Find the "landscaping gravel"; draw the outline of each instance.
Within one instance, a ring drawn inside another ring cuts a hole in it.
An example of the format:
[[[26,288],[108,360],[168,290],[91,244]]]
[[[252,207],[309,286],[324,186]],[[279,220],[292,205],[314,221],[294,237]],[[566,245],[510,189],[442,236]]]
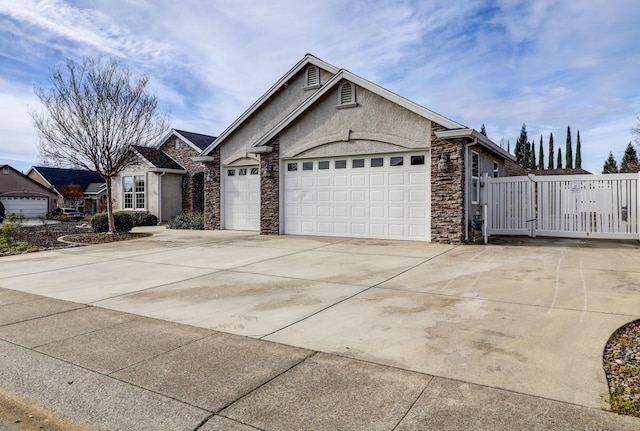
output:
[[[628,414],[640,417],[640,319],[619,328],[611,337],[607,343],[603,357],[604,367],[611,395],[611,404],[612,410],[622,414]]]

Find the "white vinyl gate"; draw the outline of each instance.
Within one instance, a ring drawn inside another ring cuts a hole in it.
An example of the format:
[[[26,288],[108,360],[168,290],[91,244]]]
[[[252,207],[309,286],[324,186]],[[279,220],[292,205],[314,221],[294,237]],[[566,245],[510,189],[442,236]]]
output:
[[[570,237],[579,238],[599,238],[640,239],[639,218],[640,186],[640,173],[628,174],[559,176],[534,176],[495,178],[485,177],[486,226],[488,234]]]

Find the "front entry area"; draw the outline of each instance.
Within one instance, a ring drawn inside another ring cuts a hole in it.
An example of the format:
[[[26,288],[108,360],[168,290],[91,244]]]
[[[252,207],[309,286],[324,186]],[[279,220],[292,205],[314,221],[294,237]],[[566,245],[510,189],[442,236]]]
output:
[[[284,161],[284,234],[290,234],[426,241],[430,241],[430,167],[428,153],[421,153],[360,156]]]
[[[224,169],[224,228],[231,230],[245,230],[258,231],[260,228],[260,179],[258,167],[238,167]]]

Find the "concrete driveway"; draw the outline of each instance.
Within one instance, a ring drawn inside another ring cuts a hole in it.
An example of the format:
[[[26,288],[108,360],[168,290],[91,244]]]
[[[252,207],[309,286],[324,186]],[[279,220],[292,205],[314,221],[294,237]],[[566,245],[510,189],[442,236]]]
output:
[[[279,343],[373,363],[594,408],[607,408],[608,390],[602,367],[602,351],[611,333],[629,321],[640,318],[640,247],[637,242],[590,241],[548,239],[500,241],[496,244],[453,246],[421,243],[292,236],[269,237],[245,232],[218,231],[214,232],[174,231],[153,227],[153,237],[139,240],[0,258],[0,287]]]

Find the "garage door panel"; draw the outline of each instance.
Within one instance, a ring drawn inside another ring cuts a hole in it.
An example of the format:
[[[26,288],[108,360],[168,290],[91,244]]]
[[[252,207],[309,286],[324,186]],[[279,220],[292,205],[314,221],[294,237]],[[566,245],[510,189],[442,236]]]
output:
[[[229,168],[225,170],[224,177],[224,228],[234,230],[259,230],[260,226],[260,179],[257,168],[248,168]]]
[[[48,198],[40,197],[1,197],[0,201],[2,201],[5,208],[5,214],[20,214],[21,211],[25,218],[36,218],[48,212]]]
[[[320,159],[306,162],[308,170],[284,171],[284,189],[285,209],[284,232],[314,235],[423,240],[428,240],[430,216],[429,185],[429,165],[411,165],[408,160],[413,160],[410,155],[398,156],[377,156],[333,159]],[[404,160],[404,164],[398,164],[400,159]],[[319,169],[320,165],[328,169]]]

